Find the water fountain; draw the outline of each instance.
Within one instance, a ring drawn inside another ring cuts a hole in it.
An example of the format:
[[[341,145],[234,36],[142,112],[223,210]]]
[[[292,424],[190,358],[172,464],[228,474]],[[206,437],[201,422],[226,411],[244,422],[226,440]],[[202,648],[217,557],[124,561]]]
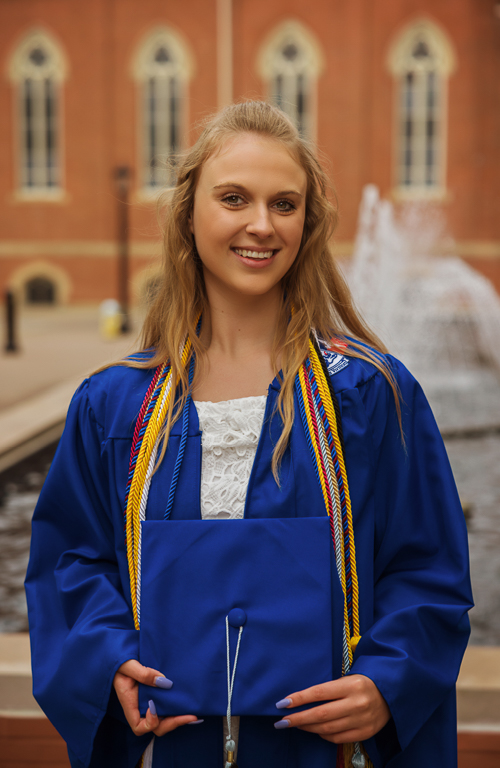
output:
[[[356,301],[362,313],[390,350],[403,361],[421,383],[430,402],[445,440],[464,508],[470,511],[469,530],[472,575],[476,604],[471,616],[473,628],[472,641],[479,644],[500,644],[500,299],[489,281],[453,254],[453,242],[446,234],[445,222],[437,209],[424,205],[404,207],[397,219],[392,203],[380,199],[377,187],[370,185],[364,189],[354,254],[347,276]]]
[[[489,281],[452,253],[453,244],[450,238],[446,238],[443,220],[438,211],[427,206],[407,206],[398,221],[391,203],[380,199],[376,186],[369,185],[364,189],[354,254],[348,277],[355,299],[363,314],[392,352],[404,362],[421,382],[433,406],[439,424],[444,434],[456,430],[482,430],[500,426],[500,299]]]

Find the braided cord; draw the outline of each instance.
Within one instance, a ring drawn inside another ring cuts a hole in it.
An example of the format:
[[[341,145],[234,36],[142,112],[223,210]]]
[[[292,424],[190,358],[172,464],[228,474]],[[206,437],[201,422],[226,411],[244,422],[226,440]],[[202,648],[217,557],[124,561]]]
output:
[[[319,447],[319,437],[317,431],[317,425],[313,419],[312,408],[312,404],[309,397],[307,382],[308,380],[302,365],[297,375],[299,382],[297,390],[301,404],[300,410],[303,415],[304,427],[312,455],[313,461],[322,492],[327,513],[330,516],[332,508],[331,498],[329,494],[325,480],[325,475],[322,456]]]
[[[311,339],[309,346],[309,356],[301,367],[296,379],[296,388],[299,404],[299,410],[303,424],[327,511],[330,517],[336,564],[344,598],[345,649],[343,655],[343,673],[348,673],[352,662],[353,652],[359,640],[359,591],[357,577],[351,504],[338,419],[332,389],[317,349]]]
[[[191,399],[190,391],[194,373],[194,367],[195,359],[193,354],[191,360],[189,374],[189,389],[186,401],[183,409],[182,418],[182,422],[181,437],[179,449],[174,467],[166,509],[164,515],[164,519],[168,519],[172,511],[176,488],[185,451],[187,441],[189,422],[189,407]]]
[[[146,397],[140,412],[145,415],[141,425],[136,424],[134,439],[137,434],[137,443],[132,445],[128,484],[126,494],[126,539],[132,606],[135,628],[139,629],[140,624],[138,606],[139,569],[141,508],[145,509],[146,501],[144,491],[148,490],[152,472],[151,461],[157,450],[162,428],[168,411],[171,398],[176,389],[180,376],[177,377],[177,382],[173,385],[170,366],[164,365],[160,373],[155,375],[154,382],[158,374],[156,386],[146,406]],[[185,367],[191,351],[191,340],[187,337],[182,351],[181,362]],[[147,394],[151,391],[151,384]]]
[[[341,500],[342,520],[344,531],[343,542],[345,550],[344,557],[346,576],[346,596],[350,617],[349,623],[352,646],[354,640],[354,650],[360,637],[359,618],[359,588],[357,575],[354,534],[351,503],[346,470],[336,413],[332,401],[331,393],[317,352],[313,347],[311,351],[311,358],[322,401],[330,427],[329,431],[334,445],[332,452],[339,466],[339,472],[337,472],[338,488]]]
[[[336,506],[330,524],[335,544],[334,548],[337,571],[343,594],[343,612],[344,616],[343,627],[343,668],[344,674],[349,671],[352,660],[352,653],[350,645],[350,636],[349,617],[347,608],[346,589],[346,575],[344,555],[344,546],[340,515],[340,501]],[[324,422],[325,414],[319,395],[319,391],[314,376],[311,365],[306,361],[311,382],[311,390],[315,392],[316,398],[313,402],[315,409],[315,416],[319,426],[318,431],[320,438],[320,447],[326,460],[325,465],[327,472],[326,480],[334,491],[334,497],[340,498],[337,486],[337,478],[334,463],[330,451],[326,445],[326,431]]]
[[[157,368],[147,392],[140,410],[134,431],[129,466],[129,470],[125,495],[124,512],[124,516],[126,521],[126,515],[130,488],[138,456],[144,435],[145,429],[153,411],[156,400],[158,387],[160,388],[165,376],[168,372],[168,366],[164,365]]]

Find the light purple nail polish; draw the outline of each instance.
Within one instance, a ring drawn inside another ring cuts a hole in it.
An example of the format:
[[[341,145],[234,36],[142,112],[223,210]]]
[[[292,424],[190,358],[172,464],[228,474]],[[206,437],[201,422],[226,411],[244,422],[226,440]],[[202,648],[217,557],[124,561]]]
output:
[[[290,725],[290,721],[286,719],[284,719],[274,723],[274,728],[279,730],[288,728]]]
[[[287,707],[291,705],[293,701],[289,698],[284,698],[276,703],[276,705],[275,705],[277,709],[282,709]]]
[[[169,679],[165,677],[161,676],[157,676],[154,682],[156,687],[164,689],[169,689],[173,686],[173,682]]]
[[[194,721],[190,721],[189,723],[186,724],[191,725],[195,725],[200,724],[204,722],[204,719],[198,719]]]
[[[152,716],[156,716],[157,714],[157,712],[155,704],[153,700],[149,700],[148,703],[149,709]]]

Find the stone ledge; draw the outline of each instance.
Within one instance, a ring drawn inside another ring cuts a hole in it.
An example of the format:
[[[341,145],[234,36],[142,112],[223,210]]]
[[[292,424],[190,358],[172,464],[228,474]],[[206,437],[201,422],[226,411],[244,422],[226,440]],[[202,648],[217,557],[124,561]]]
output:
[[[32,692],[32,685],[29,637],[28,633],[6,633],[0,635],[0,716],[5,717],[43,718],[44,714],[33,697]]]
[[[469,646],[464,657],[457,684],[457,704],[459,731],[486,730],[494,732],[500,729],[500,647],[482,646]]]
[[[53,387],[41,394],[5,410],[0,413],[0,472],[15,464],[35,452],[56,441],[61,436],[65,422],[67,409],[74,392],[83,379],[79,377],[62,383]],[[2,657],[0,652],[0,662]]]

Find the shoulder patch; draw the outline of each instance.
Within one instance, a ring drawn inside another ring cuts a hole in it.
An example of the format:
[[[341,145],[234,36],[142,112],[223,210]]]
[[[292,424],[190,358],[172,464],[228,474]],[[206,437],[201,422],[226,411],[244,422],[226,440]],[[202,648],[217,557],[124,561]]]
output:
[[[323,346],[322,345],[321,350],[325,359],[326,364],[329,374],[333,375],[337,373],[341,370],[345,368],[349,364],[349,360],[347,357],[340,354]]]

